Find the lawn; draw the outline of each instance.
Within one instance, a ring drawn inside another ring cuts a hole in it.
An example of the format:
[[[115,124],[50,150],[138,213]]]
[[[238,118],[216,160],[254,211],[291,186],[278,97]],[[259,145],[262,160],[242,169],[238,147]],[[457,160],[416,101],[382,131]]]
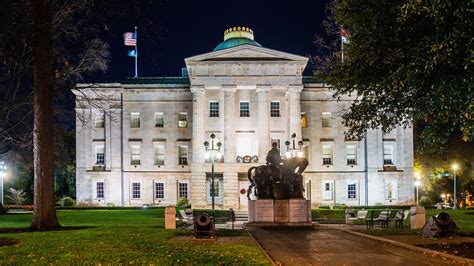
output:
[[[72,227],[93,227],[88,229],[41,232],[1,233],[0,238],[14,239],[19,241],[18,245],[0,247],[0,265],[9,264],[29,264],[33,263],[48,264],[174,264],[269,264],[267,259],[255,243],[248,241],[233,241],[233,236],[229,236],[229,241],[202,243],[198,243],[191,241],[173,241],[174,236],[191,235],[190,230],[168,230],[164,229],[163,209],[153,209],[121,210],[64,210],[58,211],[58,219],[63,226]],[[31,220],[31,214],[11,214],[0,216],[0,228],[16,228],[27,227]],[[220,235],[235,235],[235,239],[247,238],[248,234],[244,231],[219,231]]]

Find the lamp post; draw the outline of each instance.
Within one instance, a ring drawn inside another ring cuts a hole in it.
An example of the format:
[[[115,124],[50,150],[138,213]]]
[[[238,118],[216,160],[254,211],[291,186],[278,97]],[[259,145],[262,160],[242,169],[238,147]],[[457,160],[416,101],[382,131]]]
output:
[[[421,181],[420,180],[416,180],[414,183],[414,184],[416,188],[416,204],[418,207],[419,203],[419,186],[421,185]]]
[[[295,157],[295,152],[297,157],[303,157],[302,147],[303,145],[303,141],[301,141],[301,140],[297,142],[298,146],[297,148],[296,146],[296,142],[295,137],[296,139],[296,135],[294,132],[291,137],[291,142],[287,140],[286,142],[285,140],[285,144],[287,148],[286,156],[288,159],[294,157]]]
[[[442,192],[441,197],[443,201],[443,203],[446,203],[446,195],[447,194],[443,193]]]
[[[4,161],[0,161],[0,186],[1,184],[0,191],[0,205],[1,207],[4,203],[4,193],[3,195],[4,187],[4,178],[6,174],[6,169],[7,169],[5,164]]]
[[[215,196],[214,177],[214,163],[215,159],[219,159],[221,156],[220,147],[221,149],[222,143],[220,142],[216,142],[215,139],[215,135],[212,133],[210,136],[210,142],[206,141],[204,142],[205,150],[205,158],[211,160],[211,189],[212,211],[212,216],[215,217]]]
[[[453,196],[454,200],[453,210],[457,210],[458,209],[457,206],[457,195],[456,182],[457,184],[456,180],[456,176],[458,168],[458,164],[456,163],[455,162],[452,166],[452,167],[454,171],[454,192]]]

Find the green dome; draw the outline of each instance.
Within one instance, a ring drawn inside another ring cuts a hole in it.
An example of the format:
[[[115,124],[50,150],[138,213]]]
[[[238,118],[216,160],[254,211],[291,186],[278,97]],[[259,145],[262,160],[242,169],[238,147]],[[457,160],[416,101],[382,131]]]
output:
[[[237,37],[235,38],[230,38],[224,41],[217,46],[213,51],[217,51],[233,47],[241,45],[247,44],[255,46],[262,47],[260,44],[253,40],[248,38],[242,37]]]

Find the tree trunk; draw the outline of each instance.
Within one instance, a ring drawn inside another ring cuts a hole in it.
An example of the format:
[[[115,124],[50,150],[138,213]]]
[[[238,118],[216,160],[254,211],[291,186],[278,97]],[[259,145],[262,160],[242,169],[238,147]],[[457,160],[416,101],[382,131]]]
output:
[[[52,97],[53,99],[52,74],[52,0],[34,0],[35,21],[34,52],[35,56],[34,71],[34,122],[33,141],[34,171],[34,209],[31,227],[37,229],[43,229],[59,227],[56,215],[55,205],[54,184],[54,170],[53,119]]]

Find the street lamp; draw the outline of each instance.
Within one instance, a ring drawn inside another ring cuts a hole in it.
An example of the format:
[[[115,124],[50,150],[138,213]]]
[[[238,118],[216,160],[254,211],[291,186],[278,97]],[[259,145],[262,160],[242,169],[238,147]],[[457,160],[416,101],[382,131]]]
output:
[[[302,150],[303,142],[302,140],[298,141],[298,147],[296,147],[296,142],[295,137],[296,139],[296,133],[293,133],[291,137],[292,138],[291,142],[287,140],[286,142],[285,140],[285,144],[287,148],[286,156],[288,159],[296,156],[299,157],[303,157],[304,155]],[[292,145],[292,146],[289,145],[293,144]]]
[[[454,195],[453,193],[454,201],[453,210],[457,210],[458,209],[457,206],[457,199],[456,182],[456,176],[458,168],[458,164],[457,163],[453,163],[452,167],[454,171]]]
[[[212,214],[214,218],[215,216],[215,197],[214,176],[214,163],[215,159],[220,159],[221,157],[221,153],[220,151],[222,144],[221,142],[216,142],[215,139],[215,135],[212,133],[210,136],[210,143],[207,141],[204,142],[205,150],[205,160],[210,159],[211,161],[212,168],[211,169],[211,188],[212,210]]]
[[[4,161],[0,161],[0,186],[1,184],[0,191],[0,205],[1,207],[4,203],[4,197],[3,193],[4,187],[4,178],[6,174],[6,169],[7,169],[5,164]]]
[[[416,188],[416,204],[418,207],[419,199],[419,186],[421,185],[421,181],[420,180],[416,180],[414,183],[414,184]]]

